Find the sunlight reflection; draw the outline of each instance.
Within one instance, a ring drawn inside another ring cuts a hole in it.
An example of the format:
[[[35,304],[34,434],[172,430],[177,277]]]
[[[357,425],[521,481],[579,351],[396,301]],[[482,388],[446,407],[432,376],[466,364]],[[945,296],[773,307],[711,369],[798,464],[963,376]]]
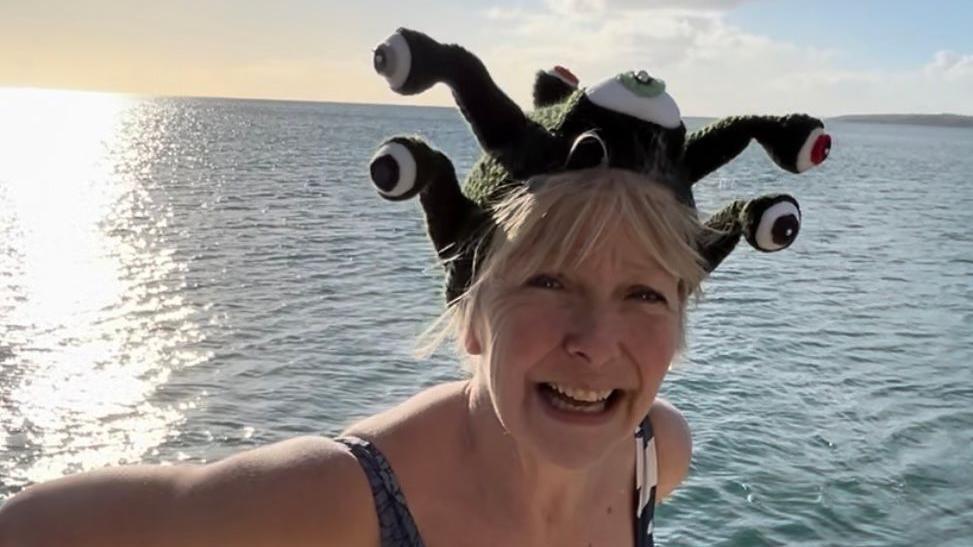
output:
[[[146,228],[164,227],[166,216],[147,208],[141,175],[156,161],[136,140],[159,138],[145,100],[113,95],[33,90],[0,90],[0,147],[5,159],[0,165],[0,362],[0,447],[16,457],[0,458],[0,474],[19,483],[40,481],[72,471],[137,460],[168,437],[182,413],[153,404],[148,400],[175,367],[190,365],[206,357],[185,349],[200,338],[189,308],[177,293],[182,266],[173,260],[171,252],[145,239]]]

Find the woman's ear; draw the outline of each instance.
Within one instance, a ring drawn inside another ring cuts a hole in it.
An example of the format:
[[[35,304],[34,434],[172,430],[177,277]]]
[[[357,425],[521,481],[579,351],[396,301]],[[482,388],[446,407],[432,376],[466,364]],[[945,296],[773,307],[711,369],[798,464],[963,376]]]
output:
[[[479,336],[474,327],[471,325],[465,329],[464,338],[464,344],[466,352],[470,355],[482,355],[482,346],[479,339]]]

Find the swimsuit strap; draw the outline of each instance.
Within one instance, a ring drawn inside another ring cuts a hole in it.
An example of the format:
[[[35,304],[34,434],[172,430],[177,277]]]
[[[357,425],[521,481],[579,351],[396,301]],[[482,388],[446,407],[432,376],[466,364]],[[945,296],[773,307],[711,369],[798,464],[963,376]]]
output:
[[[657,462],[655,442],[650,420],[648,415],[635,431],[636,465],[636,512],[635,519],[636,523],[635,538],[637,547],[654,547],[653,531],[654,511],[656,502],[657,472]]]
[[[369,482],[374,500],[381,534],[381,547],[425,547],[392,469],[384,455],[370,442],[353,436],[345,436],[334,439],[348,448],[361,466]]]
[[[344,436],[334,440],[348,447],[363,469],[370,485],[380,526],[382,547],[425,547],[390,464],[382,453],[370,442],[353,436]],[[636,547],[654,547],[653,528],[657,481],[657,460],[655,442],[650,420],[647,416],[636,430],[634,438],[636,451],[635,536]]]

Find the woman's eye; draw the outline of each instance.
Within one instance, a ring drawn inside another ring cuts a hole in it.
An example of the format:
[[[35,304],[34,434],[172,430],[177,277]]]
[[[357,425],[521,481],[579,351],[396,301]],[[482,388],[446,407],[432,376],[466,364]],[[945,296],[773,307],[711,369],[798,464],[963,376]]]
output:
[[[531,287],[549,289],[561,289],[563,286],[557,278],[553,276],[545,274],[541,274],[532,277],[527,281],[526,285]]]
[[[666,298],[656,290],[646,287],[637,287],[630,292],[629,297],[643,302],[652,303],[658,303],[667,304],[668,302]]]

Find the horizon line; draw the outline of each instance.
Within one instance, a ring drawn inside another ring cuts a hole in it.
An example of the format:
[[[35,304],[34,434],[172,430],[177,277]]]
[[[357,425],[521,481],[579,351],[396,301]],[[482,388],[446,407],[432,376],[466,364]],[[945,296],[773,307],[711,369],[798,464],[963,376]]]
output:
[[[117,95],[138,98],[175,99],[192,99],[294,103],[389,107],[407,107],[425,109],[458,110],[458,105],[423,105],[403,103],[381,103],[340,100],[333,100],[302,98],[256,97],[247,96],[175,94],[161,94],[95,89],[45,87],[26,85],[12,85],[0,84],[0,91],[14,90],[19,91],[59,92],[89,94]],[[853,116],[954,116],[973,119],[973,115],[961,114],[953,112],[938,112],[934,113],[908,112],[853,113],[827,115],[820,118],[825,120]],[[683,115],[684,118],[719,119],[728,116],[696,115]]]

